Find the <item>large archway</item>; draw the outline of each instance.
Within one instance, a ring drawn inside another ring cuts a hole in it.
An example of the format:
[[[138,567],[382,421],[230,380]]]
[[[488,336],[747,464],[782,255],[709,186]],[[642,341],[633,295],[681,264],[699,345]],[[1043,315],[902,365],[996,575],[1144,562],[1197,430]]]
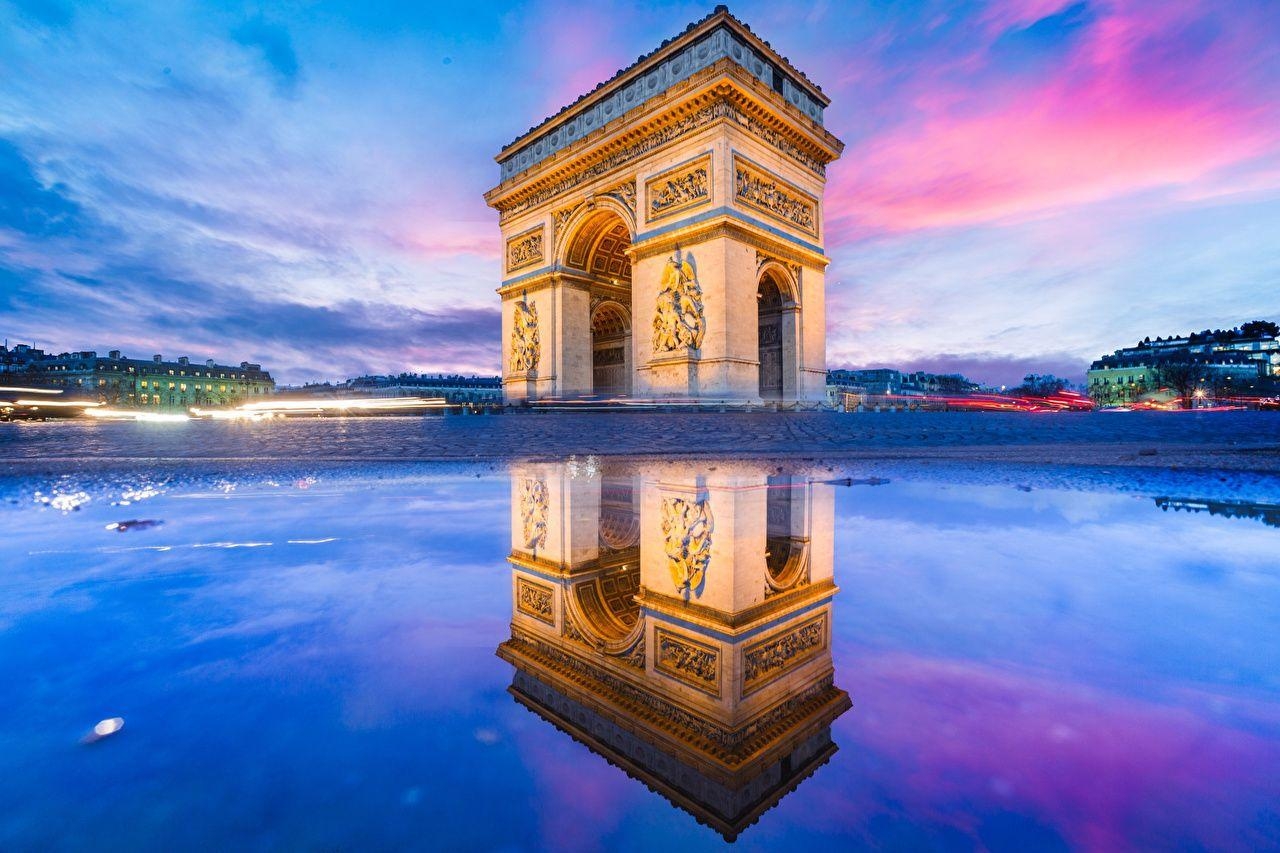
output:
[[[644,630],[640,605],[636,597],[640,591],[640,514],[637,482],[632,474],[612,475],[606,473],[599,479],[598,530],[598,550],[592,570],[573,585],[567,605],[575,626],[592,644],[613,654],[620,654],[634,649]]]
[[[631,394],[633,368],[631,306],[632,264],[630,255],[631,233],[627,222],[618,212],[607,206],[602,206],[587,214],[578,223],[571,223],[572,235],[565,245],[564,266],[584,278],[590,293],[589,342],[590,394],[608,398]]]

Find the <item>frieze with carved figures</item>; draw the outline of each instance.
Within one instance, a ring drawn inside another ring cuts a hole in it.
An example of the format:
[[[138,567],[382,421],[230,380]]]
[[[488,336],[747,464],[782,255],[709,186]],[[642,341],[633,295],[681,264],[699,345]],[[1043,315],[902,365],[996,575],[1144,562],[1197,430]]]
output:
[[[553,597],[553,590],[549,587],[542,584],[535,583],[523,577],[517,576],[516,583],[516,589],[517,607],[519,611],[534,617],[548,624],[554,624]]]
[[[655,669],[700,690],[718,697],[720,693],[719,680],[719,653],[716,649],[661,628],[655,628]]]
[[[756,690],[811,658],[825,649],[827,645],[827,614],[823,613],[799,626],[782,634],[761,641],[745,649],[743,653],[743,694]]]
[[[735,198],[740,203],[764,213],[774,219],[816,237],[818,233],[816,199],[780,178],[740,156],[734,155]]]
[[[757,138],[796,161],[800,165],[820,177],[825,177],[826,169],[825,164],[794,145],[786,136],[736,108],[734,104],[724,99],[717,99],[710,104],[667,125],[635,142],[605,157],[553,184],[521,197],[519,201],[502,204],[499,209],[500,221],[536,207],[576,186],[603,175],[668,143],[691,134],[720,119],[728,119]]]
[[[648,179],[645,184],[647,205],[646,220],[650,222],[711,202],[711,156],[707,154],[690,163],[682,164]]]
[[[660,723],[684,737],[700,739],[715,757],[735,765],[758,748],[770,727],[777,721],[819,706],[827,702],[833,687],[832,678],[828,676],[788,699],[754,721],[753,725],[732,730],[716,725],[704,715],[691,713],[618,676],[513,627],[512,637],[508,645],[528,655],[535,655],[542,663],[576,679],[590,680],[609,690],[611,694],[631,704],[649,720]]]

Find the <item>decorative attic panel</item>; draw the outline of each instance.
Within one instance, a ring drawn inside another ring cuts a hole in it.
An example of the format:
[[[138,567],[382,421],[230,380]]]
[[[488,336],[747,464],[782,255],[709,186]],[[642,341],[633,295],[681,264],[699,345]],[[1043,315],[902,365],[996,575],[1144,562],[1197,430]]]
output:
[[[760,51],[750,43],[749,30],[725,11],[719,10],[702,22],[692,25],[691,30],[710,25],[706,33],[664,57],[670,43],[666,43],[568,107],[529,131],[530,140],[513,152],[500,155],[500,181],[504,181],[540,163],[618,117],[660,95],[700,71],[723,59],[730,60],[782,96],[784,100],[817,124],[822,125],[825,100],[815,86],[802,84],[786,61],[771,50]],[[602,89],[609,92],[602,97],[592,97]]]

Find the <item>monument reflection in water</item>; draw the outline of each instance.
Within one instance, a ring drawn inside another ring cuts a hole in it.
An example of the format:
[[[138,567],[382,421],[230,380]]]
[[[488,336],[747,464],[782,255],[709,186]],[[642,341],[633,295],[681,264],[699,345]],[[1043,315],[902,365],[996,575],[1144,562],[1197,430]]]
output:
[[[771,475],[749,463],[656,464],[613,470],[572,462],[515,466],[512,475],[512,634],[497,653],[517,668],[509,691],[519,702],[731,840],[817,769],[836,751],[830,724],[852,705],[846,692],[834,685],[831,651],[834,498],[832,486],[801,477]]]

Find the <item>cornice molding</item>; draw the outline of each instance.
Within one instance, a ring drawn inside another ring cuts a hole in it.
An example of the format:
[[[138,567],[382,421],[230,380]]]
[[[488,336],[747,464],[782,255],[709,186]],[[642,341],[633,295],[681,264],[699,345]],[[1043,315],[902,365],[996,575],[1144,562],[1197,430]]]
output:
[[[534,125],[502,148],[495,158],[506,169],[508,162],[534,149],[539,160],[555,155],[558,136],[576,134],[638,98],[643,107],[648,89],[663,87],[658,96],[680,84],[685,74],[696,75],[700,63],[732,62],[748,74],[766,84],[766,79],[798,112],[819,125],[830,100],[820,88],[781,54],[723,7],[718,7],[711,14],[688,26],[683,32],[637,60],[571,103]]]
[[[838,158],[844,146],[835,136],[798,113],[779,96],[731,64],[721,62],[676,87],[651,105],[648,117],[641,117],[638,110],[623,116],[522,173],[515,175],[484,194],[487,203],[505,217],[531,209],[586,181],[607,178],[619,181],[621,168],[669,142],[706,128],[724,119],[785,154],[812,173],[824,178],[826,164]]]
[[[825,270],[831,260],[825,255],[808,249],[749,224],[727,213],[719,217],[634,243],[631,250],[633,261],[670,253],[678,245],[686,247],[721,237],[728,237],[750,246],[775,258],[804,266]]]
[[[754,631],[764,623],[775,621],[811,607],[831,600],[839,590],[831,579],[826,579],[816,583],[795,588],[775,595],[758,605],[735,613],[728,612],[642,587],[636,599],[641,608],[653,613],[674,618],[735,638]]]

